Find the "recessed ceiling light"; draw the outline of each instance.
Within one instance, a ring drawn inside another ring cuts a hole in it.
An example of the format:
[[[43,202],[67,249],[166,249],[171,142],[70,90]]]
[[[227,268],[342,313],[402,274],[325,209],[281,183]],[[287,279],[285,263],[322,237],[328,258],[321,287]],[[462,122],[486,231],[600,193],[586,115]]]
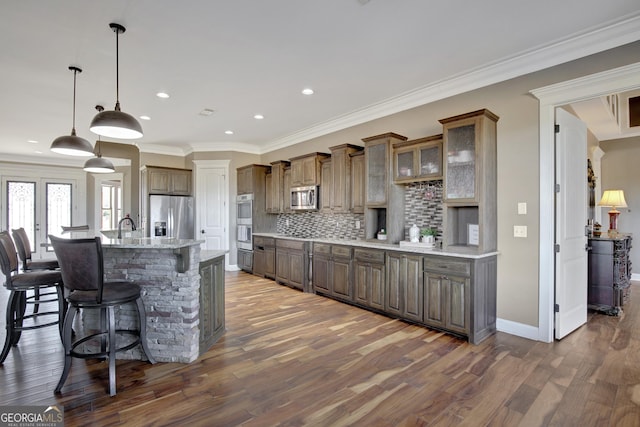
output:
[[[307,95],[312,95],[314,93],[313,89],[309,88],[306,88],[302,90],[302,94]]]
[[[138,117],[141,119],[144,120],[151,120],[151,118],[149,116],[143,115]]]
[[[162,92],[158,92],[156,95],[157,97],[166,99],[167,98],[171,97],[170,96],[168,93]]]
[[[39,142],[36,140],[28,140],[27,142],[34,144],[38,144]]]
[[[214,110],[213,109],[205,108],[199,112],[199,115],[204,116],[211,116],[214,112]]]
[[[255,114],[254,117],[255,119],[260,120],[264,119],[264,116],[261,114]]]
[[[228,135],[232,135],[235,133],[231,130],[226,130],[224,133]]]

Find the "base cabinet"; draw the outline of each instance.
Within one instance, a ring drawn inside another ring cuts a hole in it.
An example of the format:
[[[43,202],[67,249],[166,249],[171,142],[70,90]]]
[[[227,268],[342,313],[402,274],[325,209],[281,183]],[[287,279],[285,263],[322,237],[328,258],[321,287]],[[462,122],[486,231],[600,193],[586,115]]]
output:
[[[276,269],[275,278],[277,282],[308,292],[308,243],[304,241],[300,241],[281,239],[276,239]]]
[[[466,335],[469,331],[469,317],[470,311],[469,307],[470,279],[462,277],[457,277],[453,276],[449,277],[436,273],[425,272],[424,278],[425,284],[424,321],[426,325],[444,329]]]
[[[385,309],[390,313],[406,319],[422,322],[423,318],[423,296],[424,288],[422,270],[423,260],[423,256],[399,253],[388,253],[386,262],[387,268],[387,280],[385,297]]]
[[[265,237],[258,236],[254,237],[253,250],[253,274],[267,278],[273,279],[275,276],[275,239]]]
[[[353,268],[352,253],[352,248],[339,245],[333,245],[321,243],[315,243],[313,250],[313,290],[318,293],[322,293],[340,299],[348,301],[353,301],[353,285],[352,272]]]
[[[224,277],[224,256],[223,256],[201,262],[199,266],[200,280],[200,303],[199,314],[200,324],[199,353],[202,354],[208,350],[219,338],[224,332],[225,324]]]
[[[355,249],[354,254],[354,303],[380,311],[384,311],[385,305],[385,252],[381,250],[365,249]]]
[[[253,271],[253,252],[249,250],[241,249],[237,249],[237,258],[238,267],[243,270],[252,273]]]
[[[629,292],[631,273],[631,262],[629,258],[632,239],[629,235],[621,234],[613,237],[605,236],[589,239],[588,272],[588,307],[612,315],[618,315],[621,311]]]

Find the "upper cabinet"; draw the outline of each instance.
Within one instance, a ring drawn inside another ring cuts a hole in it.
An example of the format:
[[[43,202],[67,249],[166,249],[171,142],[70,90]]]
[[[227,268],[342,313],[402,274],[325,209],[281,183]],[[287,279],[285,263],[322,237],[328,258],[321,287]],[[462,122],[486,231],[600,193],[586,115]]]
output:
[[[251,164],[237,169],[237,195],[248,194],[253,194],[257,192],[264,192],[263,185],[264,187],[264,175],[269,172],[271,168],[269,166],[259,165],[255,165]],[[262,188],[255,188],[259,186]]]
[[[360,151],[349,154],[351,161],[351,198],[350,211],[353,213],[364,213],[365,189],[365,161],[364,150]]]
[[[321,179],[321,160],[330,156],[324,153],[312,153],[302,156],[300,156],[290,159],[291,163],[291,187],[298,187],[305,186],[320,185]]]
[[[285,168],[289,168],[290,162],[281,160],[279,161],[271,162],[271,173],[266,176],[266,198],[265,205],[267,213],[277,214],[285,212],[285,207],[287,207],[289,199],[288,196],[289,191],[284,188],[285,184],[284,182]]]
[[[365,153],[366,195],[365,204],[369,207],[386,207],[388,200],[388,188],[391,182],[390,177],[390,171],[392,143],[407,141],[406,137],[393,133],[388,133],[374,136],[362,140],[365,144]]]
[[[442,134],[427,137],[409,141],[400,142],[393,145],[394,177],[394,182],[399,183],[403,183],[442,179],[443,172],[442,163]]]
[[[364,147],[348,144],[343,144],[334,147],[330,147],[331,153],[331,173],[328,182],[330,185],[328,189],[322,191],[321,195],[330,195],[330,208],[333,213],[345,213],[350,212],[351,208],[352,190],[352,159],[351,154],[362,151]],[[325,180],[323,175],[323,186]]]
[[[440,120],[443,125],[443,149],[445,154],[444,169],[444,248],[459,247],[473,247],[482,252],[497,250],[497,122],[499,118],[488,110],[484,109],[461,115]]]
[[[179,195],[191,195],[192,191],[192,171],[185,169],[179,169],[148,166],[144,166],[141,170],[141,175],[143,186],[146,185],[146,194]]]

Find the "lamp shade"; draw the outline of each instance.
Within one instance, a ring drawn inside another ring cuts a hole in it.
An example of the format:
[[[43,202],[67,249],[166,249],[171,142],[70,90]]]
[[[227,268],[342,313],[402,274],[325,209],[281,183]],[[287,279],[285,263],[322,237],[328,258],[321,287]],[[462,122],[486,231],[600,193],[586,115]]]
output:
[[[61,154],[77,156],[94,156],[93,148],[90,142],[83,138],[77,136],[73,130],[71,135],[67,135],[61,136],[55,139],[50,146],[50,150],[56,153]]]
[[[605,191],[598,205],[600,206],[616,208],[621,207],[628,207],[625,199],[623,190],[605,190]]]
[[[90,159],[86,161],[83,169],[87,172],[94,173],[111,173],[115,172],[115,168],[111,161],[107,159],[98,156]]]
[[[137,139],[143,136],[142,128],[138,121],[133,116],[121,111],[118,104],[116,104],[116,109],[111,111],[103,111],[97,114],[93,119],[90,125],[90,130],[98,135],[120,139]]]

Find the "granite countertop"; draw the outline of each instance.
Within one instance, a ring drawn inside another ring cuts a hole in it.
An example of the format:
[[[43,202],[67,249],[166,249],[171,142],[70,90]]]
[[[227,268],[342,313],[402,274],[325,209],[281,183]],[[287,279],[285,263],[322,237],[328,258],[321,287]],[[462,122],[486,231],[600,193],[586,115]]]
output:
[[[603,233],[599,236],[593,236],[589,237],[589,239],[594,240],[601,240],[605,241],[614,240],[623,240],[627,238],[633,236],[629,233],[618,233],[610,235],[608,232],[601,232]]]
[[[466,258],[471,259],[480,259],[497,255],[498,251],[483,253],[477,253],[476,248],[466,248],[461,246],[455,250],[445,250],[437,248],[430,248],[414,246],[400,246],[400,244],[385,243],[384,241],[368,240],[324,239],[326,238],[305,238],[295,237],[277,233],[259,233],[252,233],[255,236],[273,237],[274,238],[324,243],[345,245],[357,247],[362,247],[386,250],[390,250],[413,253],[430,254],[442,256]]]
[[[202,262],[210,260],[216,258],[220,256],[223,256],[230,252],[227,250],[201,250],[200,255],[200,262]]]
[[[56,234],[57,237],[72,239],[100,237],[103,247],[131,249],[176,249],[199,245],[204,242],[203,240],[167,238],[155,237],[125,237],[120,239],[116,238],[110,238],[106,236],[101,231],[95,230],[82,230],[80,231],[73,231]],[[126,236],[130,232],[122,230],[122,234]]]

